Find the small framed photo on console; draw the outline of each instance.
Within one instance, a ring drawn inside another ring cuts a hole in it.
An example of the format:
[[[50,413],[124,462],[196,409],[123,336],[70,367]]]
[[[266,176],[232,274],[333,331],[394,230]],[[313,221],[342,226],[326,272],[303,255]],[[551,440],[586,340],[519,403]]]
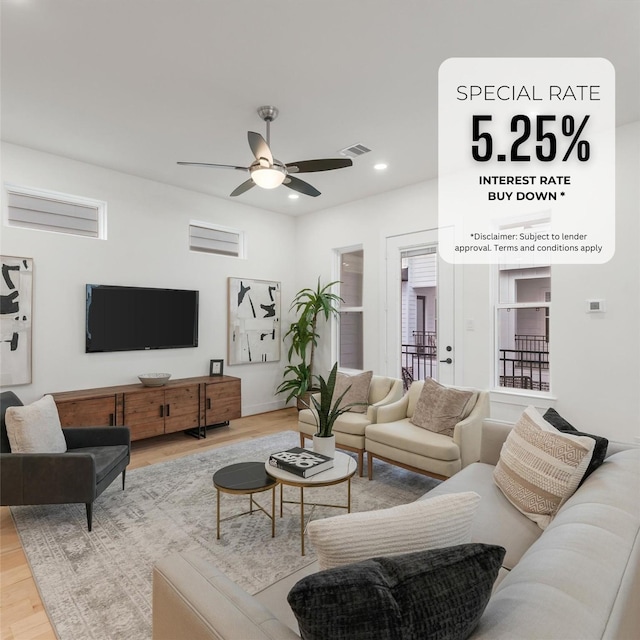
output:
[[[210,362],[210,376],[223,376],[223,371],[224,359],[211,359]]]

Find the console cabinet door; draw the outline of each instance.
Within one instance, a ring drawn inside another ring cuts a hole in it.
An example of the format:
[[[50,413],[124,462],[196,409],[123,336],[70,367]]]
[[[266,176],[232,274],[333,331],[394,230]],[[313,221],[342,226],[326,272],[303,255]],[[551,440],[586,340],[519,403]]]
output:
[[[164,434],[165,414],[165,390],[146,390],[145,391],[124,393],[124,424],[130,428],[131,441]]]
[[[199,427],[199,389],[200,385],[194,384],[188,386],[166,389],[165,394],[165,433],[180,431]]]
[[[205,417],[206,425],[211,425],[220,424],[241,417],[241,379],[233,379],[222,382],[204,384],[206,388],[205,407]]]
[[[56,401],[59,416],[62,427],[107,426],[114,426],[116,423],[116,395],[112,394],[104,397],[95,397],[83,399]]]

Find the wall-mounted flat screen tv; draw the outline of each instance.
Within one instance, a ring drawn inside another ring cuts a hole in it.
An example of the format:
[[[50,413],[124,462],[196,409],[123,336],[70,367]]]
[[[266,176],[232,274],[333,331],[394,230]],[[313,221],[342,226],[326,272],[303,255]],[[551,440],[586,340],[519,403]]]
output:
[[[86,284],[86,353],[194,347],[198,346],[198,311],[199,291],[186,290]]]

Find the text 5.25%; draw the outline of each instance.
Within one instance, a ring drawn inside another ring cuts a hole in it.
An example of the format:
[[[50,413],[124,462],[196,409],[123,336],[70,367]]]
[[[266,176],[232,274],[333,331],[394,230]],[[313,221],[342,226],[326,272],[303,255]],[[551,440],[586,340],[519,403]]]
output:
[[[520,114],[512,117],[510,123],[510,131],[517,136],[510,145],[509,154],[499,152],[496,156],[496,161],[527,162],[532,161],[532,156],[523,152],[522,146],[535,135],[535,158],[541,162],[553,162],[558,154],[559,139],[554,131],[559,126],[556,115],[538,115],[533,118],[527,115]],[[581,162],[589,161],[590,154],[590,142],[581,138],[590,116],[586,115],[577,126],[573,115],[565,115],[559,120],[561,135],[568,141],[561,161],[566,162],[573,154]],[[472,115],[472,143],[471,151],[473,159],[478,162],[486,162],[492,159],[494,152],[493,138],[489,130],[493,119],[492,115]]]

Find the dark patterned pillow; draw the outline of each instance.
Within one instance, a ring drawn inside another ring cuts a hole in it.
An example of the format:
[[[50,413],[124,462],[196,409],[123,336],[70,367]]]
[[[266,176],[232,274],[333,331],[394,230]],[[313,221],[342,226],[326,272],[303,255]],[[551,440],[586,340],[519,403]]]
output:
[[[493,586],[505,554],[504,547],[474,543],[387,557],[381,557],[318,572],[302,579],[289,592],[288,601],[298,621],[301,636],[305,640],[398,640],[409,638],[445,638],[452,640],[467,638],[476,626],[489,600]]]
[[[548,408],[543,416],[545,420],[561,432],[568,433],[572,435],[591,437],[595,442],[595,444],[592,457],[587,469],[579,485],[580,486],[591,473],[602,464],[606,456],[608,445],[608,440],[603,437],[578,431],[553,408]]]

